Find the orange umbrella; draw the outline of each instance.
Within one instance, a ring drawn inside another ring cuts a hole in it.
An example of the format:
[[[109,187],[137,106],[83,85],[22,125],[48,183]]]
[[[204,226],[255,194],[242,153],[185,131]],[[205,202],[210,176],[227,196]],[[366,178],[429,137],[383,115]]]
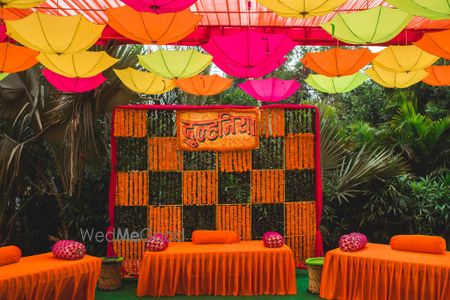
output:
[[[374,59],[377,55],[366,48],[356,49],[333,48],[329,50],[320,52],[308,53],[304,56],[301,62],[307,67],[319,74],[331,77],[340,76],[346,76],[354,74]]]
[[[429,53],[446,59],[450,59],[450,29],[448,30],[442,31],[429,33],[425,33],[422,38],[418,41],[414,43],[417,46]]]
[[[177,42],[193,32],[196,26],[202,18],[202,16],[195,14],[188,10],[175,13],[156,14],[145,12],[139,12],[127,6],[115,8],[106,10],[108,17],[108,23],[111,27],[122,35],[128,38],[143,44],[167,44]]]
[[[0,43],[0,73],[13,73],[23,71],[30,68],[38,63],[36,57],[39,53],[38,52],[25,47],[18,46],[7,42],[3,43]]]
[[[450,66],[432,66],[426,69],[426,71],[430,74],[426,77],[422,81],[429,85],[436,86],[446,86],[450,85]]]
[[[208,76],[202,75],[198,75],[189,78],[177,79],[176,82],[177,86],[184,91],[189,94],[206,96],[214,95],[222,92],[227,89],[232,85],[233,81],[232,79],[224,78],[217,75],[212,75]]]

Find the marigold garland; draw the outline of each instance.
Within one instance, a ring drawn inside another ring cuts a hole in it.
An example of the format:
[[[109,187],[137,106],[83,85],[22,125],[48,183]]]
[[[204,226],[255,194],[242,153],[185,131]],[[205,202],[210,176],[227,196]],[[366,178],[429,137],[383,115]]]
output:
[[[183,171],[183,205],[211,205],[217,203],[218,192],[217,189],[218,176],[217,172],[213,171]]]
[[[182,217],[181,206],[149,206],[148,216],[149,224],[149,233],[152,234],[158,233],[165,234],[181,234],[182,230]]]
[[[260,135],[267,138],[272,137],[282,137],[285,135],[285,131],[284,110],[280,109],[265,109],[261,111],[260,115],[261,120],[260,124]]]
[[[183,164],[183,157],[182,152],[177,150],[177,139],[170,137],[156,137],[148,139],[148,158],[149,170],[156,171],[177,171],[182,170]]]
[[[284,203],[284,170],[252,170],[251,173],[251,203]]]
[[[217,224],[216,226],[218,230],[232,230],[238,232],[242,240],[251,240],[251,209],[250,205],[219,205],[217,208]]]
[[[146,137],[147,118],[147,114],[145,110],[118,109],[116,109],[114,115],[114,136],[127,137]]]
[[[122,266],[124,270],[124,277],[135,277],[139,272],[139,263],[142,259],[145,251],[145,240],[114,240],[113,245],[115,253],[120,257],[124,257],[124,260]]]
[[[251,170],[252,162],[252,151],[235,151],[231,152],[221,152],[219,156],[220,162],[220,172],[243,172]]]
[[[286,169],[292,170],[313,169],[315,168],[315,138],[314,134],[310,133],[302,133],[298,134],[289,134],[285,139],[285,145],[286,149],[285,154],[285,159]]]
[[[130,205],[137,206],[148,205],[148,173],[144,171],[142,172],[118,172],[117,175],[116,201],[116,205],[128,206]]]

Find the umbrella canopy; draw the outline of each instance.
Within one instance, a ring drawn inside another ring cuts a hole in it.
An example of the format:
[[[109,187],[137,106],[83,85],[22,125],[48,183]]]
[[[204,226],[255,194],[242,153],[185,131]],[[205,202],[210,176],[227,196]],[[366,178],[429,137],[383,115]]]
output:
[[[386,0],[386,1],[399,9],[404,11],[413,15],[420,16],[430,19],[450,19],[450,6],[448,0]]]
[[[306,1],[292,0],[257,0],[261,5],[266,7],[274,12],[278,15],[285,17],[296,18],[306,18],[328,14],[348,0],[310,0]]]
[[[393,9],[381,6],[374,8],[353,13],[347,14],[340,13],[336,14],[331,21],[321,25],[327,32],[339,40],[352,44],[369,44],[382,43],[392,39],[402,31],[413,16],[398,9]]]
[[[2,7],[9,8],[14,8],[25,9],[34,7],[46,1],[47,0],[0,0],[0,4]]]
[[[322,92],[331,94],[348,92],[358,87],[368,79],[368,76],[359,72],[352,75],[347,76],[335,77],[329,77],[327,76],[310,74],[305,81],[306,82],[315,89]]]
[[[95,76],[102,72],[116,63],[119,60],[110,56],[104,51],[100,51],[96,52],[92,51],[86,51],[78,53],[61,55],[41,53],[37,57],[40,63],[52,71],[60,75],[71,78],[86,78]]]
[[[424,70],[419,70],[408,72],[391,72],[383,69],[375,65],[370,68],[366,72],[374,81],[383,86],[389,88],[405,88],[410,86],[424,79],[429,74]]]
[[[81,15],[71,16],[55,16],[35,12],[22,19],[11,21],[5,21],[7,26],[7,31],[10,37],[27,47],[40,52],[64,54],[80,52],[88,49],[99,39],[104,28],[104,25],[93,24]]]
[[[302,64],[319,74],[331,77],[338,76],[345,76],[354,74],[374,59],[377,55],[366,48],[356,49],[351,49],[337,48],[337,47],[326,51],[307,53],[301,60]]]
[[[42,72],[45,78],[57,89],[63,92],[68,93],[81,93],[89,91],[95,89],[105,82],[106,78],[101,73],[95,76],[86,78],[70,78],[62,76],[48,69],[44,69]]]
[[[416,46],[412,45],[410,46],[390,46],[381,51],[378,56],[374,59],[373,64],[374,64],[388,71],[395,72],[406,72],[415,71],[420,69],[424,69],[430,66],[440,58],[424,51]]]
[[[277,102],[286,99],[290,97],[300,88],[300,84],[294,80],[284,80],[276,78],[266,78],[268,79],[256,80],[249,80],[245,82],[238,85],[241,89],[252,97],[260,101],[267,102]]]
[[[224,78],[220,76],[216,75],[198,75],[189,78],[177,79],[175,84],[182,90],[187,93],[195,95],[208,96],[219,94],[227,89],[232,85],[233,81],[232,79]]]
[[[424,82],[429,85],[436,86],[446,86],[450,85],[450,66],[432,66],[426,69],[429,75],[423,79],[423,83]]]
[[[39,53],[35,51],[28,48],[19,46],[6,42],[4,43],[0,43],[0,72],[14,73],[26,70],[38,63],[36,57]]]
[[[0,81],[1,81],[6,78],[9,74],[10,73],[0,73]]]
[[[176,51],[166,50],[159,50],[147,55],[138,55],[139,62],[143,67],[149,71],[169,79],[178,78],[185,78],[194,76],[202,71],[211,63],[212,57],[209,55],[201,53],[192,49],[190,50],[180,50]]]
[[[250,66],[239,66],[233,65],[217,60],[213,61],[223,72],[231,76],[242,78],[258,78],[270,73],[276,69],[286,61],[286,58],[282,58],[274,61],[269,61],[260,65]]]
[[[178,12],[184,10],[193,4],[198,0],[122,0],[120,1],[139,11],[156,13],[157,14],[173,12]]]
[[[284,61],[284,56],[290,52],[296,44],[285,34],[268,34],[250,30],[246,30],[237,34],[222,36],[212,36],[208,42],[202,47],[214,57],[213,61],[217,66],[223,70],[232,70],[238,66],[237,70],[242,69],[258,69],[266,73],[259,72],[251,77],[259,77],[267,74],[279,67]],[[235,72],[227,74],[238,77],[247,77],[247,74]]]
[[[121,70],[115,69],[113,70],[125,86],[126,86],[131,90],[138,93],[145,94],[161,94],[171,90],[175,87],[175,81],[168,79],[162,77],[155,74],[136,70],[131,68]]]
[[[414,43],[417,46],[429,53],[446,59],[450,59],[450,29],[447,30],[436,32],[425,33],[422,38],[418,41]]]
[[[123,6],[116,8],[109,9],[106,11],[108,18],[108,23],[111,27],[122,35],[132,40],[145,44],[167,44],[177,42],[193,32],[196,26],[203,17],[186,10],[175,13],[158,14],[143,12],[139,12],[128,6]]]

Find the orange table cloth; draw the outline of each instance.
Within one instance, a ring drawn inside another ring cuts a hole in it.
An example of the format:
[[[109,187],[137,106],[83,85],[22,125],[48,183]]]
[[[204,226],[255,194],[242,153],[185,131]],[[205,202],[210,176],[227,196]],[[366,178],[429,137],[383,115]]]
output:
[[[352,300],[444,300],[450,299],[450,251],[443,254],[432,254],[392,250],[389,245],[375,244],[368,244],[366,248],[356,252],[345,252],[338,249],[327,252],[325,259],[321,282],[320,297],[327,299]]]
[[[280,248],[265,248],[262,241],[245,241],[235,244],[195,244],[188,242],[171,243],[165,251],[159,252],[146,252],[140,267],[137,296],[172,296],[177,294],[192,295],[250,295],[273,294],[283,295],[290,294],[296,294],[296,279],[294,258],[291,249],[285,245]]]
[[[0,266],[0,300],[22,300],[20,299],[32,300],[62,299],[67,300],[94,300],[97,281],[99,276],[102,262],[100,258],[90,256],[86,256],[81,260],[66,260],[54,258],[52,253],[45,253],[21,258],[20,262],[4,266]]]

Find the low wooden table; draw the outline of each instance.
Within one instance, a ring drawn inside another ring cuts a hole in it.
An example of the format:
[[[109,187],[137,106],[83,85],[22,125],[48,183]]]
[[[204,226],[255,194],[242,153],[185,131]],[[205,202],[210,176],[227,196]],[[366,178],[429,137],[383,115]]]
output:
[[[36,300],[58,299],[71,300],[94,300],[97,281],[99,276],[102,262],[100,258],[90,256],[86,256],[80,260],[66,260],[54,258],[52,253],[45,253],[21,258],[20,262],[4,266],[0,266],[0,299],[5,300],[15,300],[19,299]]]
[[[285,245],[280,248],[265,248],[262,241],[246,241],[236,244],[212,244],[202,245],[185,242],[170,243],[169,248],[161,252],[146,252],[140,266],[137,296],[172,296],[177,294],[192,295],[250,295],[273,294],[281,295],[296,294],[296,279],[294,258],[291,249]]]
[[[375,244],[368,244],[366,248],[355,252],[345,252],[338,249],[330,251],[326,254],[322,275],[320,297],[327,299],[354,300],[450,300],[450,252],[443,254],[432,254],[413,252],[392,250],[389,245]]]

